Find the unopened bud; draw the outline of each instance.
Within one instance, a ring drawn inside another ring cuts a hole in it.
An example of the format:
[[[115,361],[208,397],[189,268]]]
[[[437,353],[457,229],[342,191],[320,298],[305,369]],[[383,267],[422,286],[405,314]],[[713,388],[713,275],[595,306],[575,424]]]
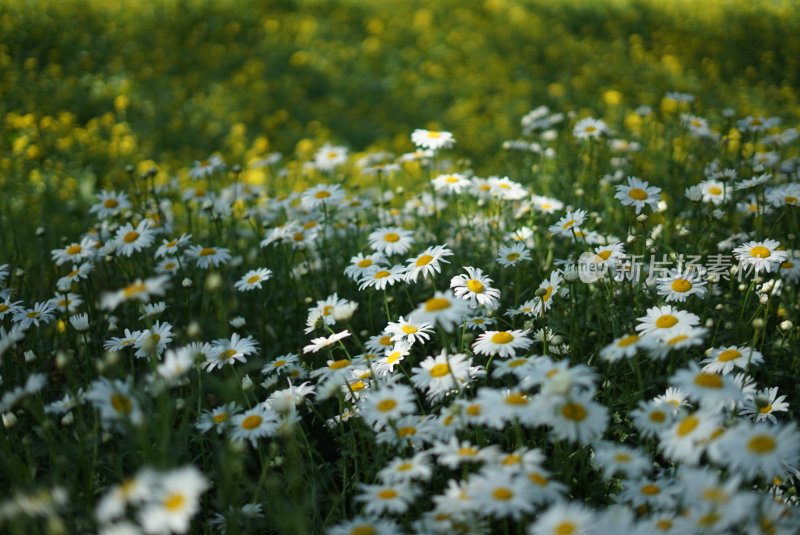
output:
[[[241,387],[243,391],[247,391],[252,389],[254,385],[253,381],[252,380],[249,376],[249,374],[246,374],[242,379],[241,383]]]
[[[780,329],[784,331],[789,331],[793,328],[793,324],[790,320],[785,320],[779,324]]]
[[[757,318],[753,320],[752,325],[754,329],[761,329],[765,326],[764,320],[760,318]]]
[[[17,422],[17,417],[11,412],[7,412],[2,415],[3,426],[7,429],[9,429],[15,426]]]

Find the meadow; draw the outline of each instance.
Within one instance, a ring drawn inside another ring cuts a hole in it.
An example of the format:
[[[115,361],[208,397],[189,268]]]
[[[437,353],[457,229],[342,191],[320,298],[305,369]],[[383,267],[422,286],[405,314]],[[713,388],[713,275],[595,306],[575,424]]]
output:
[[[800,11],[789,1],[436,1],[294,0],[0,1],[0,533],[279,533],[300,534],[491,533],[543,535],[686,533],[794,534],[799,531],[800,433],[797,429],[800,255]]]

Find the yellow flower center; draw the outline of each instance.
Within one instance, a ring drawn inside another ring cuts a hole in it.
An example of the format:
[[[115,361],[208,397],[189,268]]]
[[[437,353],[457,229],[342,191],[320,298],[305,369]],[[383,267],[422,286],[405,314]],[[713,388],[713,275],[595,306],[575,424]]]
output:
[[[233,357],[237,352],[235,349],[228,349],[222,352],[221,352],[219,356],[220,360],[227,360]]]
[[[400,236],[397,233],[391,232],[384,234],[384,240],[387,242],[394,243],[400,240]]]
[[[385,335],[380,338],[379,337],[378,343],[383,346],[391,346],[392,344],[391,336],[389,335]]]
[[[520,258],[520,253],[513,252],[515,253],[509,253],[506,257],[506,258],[509,262],[513,262]]]
[[[510,405],[523,406],[528,404],[528,400],[526,396],[522,394],[518,393],[511,393],[506,396],[504,400],[506,404]]]
[[[74,244],[69,246],[66,250],[67,254],[72,255],[76,255],[81,253],[82,252],[82,248],[79,244]]]
[[[408,471],[414,467],[413,463],[409,462],[404,462],[396,467],[396,471],[400,472],[404,472]]]
[[[688,435],[698,426],[700,422],[698,418],[694,416],[690,415],[681,421],[677,428],[677,435],[680,437],[684,437]]]
[[[542,302],[548,302],[550,299],[554,290],[554,287],[549,285],[546,289],[545,293],[542,297]]]
[[[784,197],[784,201],[788,204],[795,204],[798,202],[798,198],[794,196],[788,195]]]
[[[475,279],[470,279],[466,281],[467,288],[472,292],[478,294],[484,292],[485,288],[483,284],[479,281]]]
[[[728,349],[723,351],[718,355],[717,359],[722,362],[727,362],[735,360],[741,356],[741,354],[738,350],[734,349]]]
[[[716,374],[705,373],[701,372],[695,377],[694,382],[695,385],[705,388],[719,389],[723,387],[723,383],[722,379],[720,375]]]
[[[476,403],[477,404],[472,404],[468,406],[467,407],[465,411],[469,416],[480,416],[482,412],[482,408],[481,405]]]
[[[103,202],[103,206],[108,209],[112,209],[117,207],[120,203],[115,199],[107,199]]]
[[[640,188],[632,188],[628,193],[631,198],[637,201],[642,201],[647,199],[648,195],[646,191]]]
[[[466,447],[458,448],[457,453],[458,455],[464,457],[472,457],[478,454],[478,450],[476,448],[469,446]]]
[[[574,219],[571,219],[564,223],[562,226],[563,229],[568,229],[575,225],[578,222]]]
[[[523,358],[519,358],[509,362],[507,367],[514,368],[519,367],[527,362],[527,359]]]
[[[612,253],[612,251],[608,250],[603,250],[596,254],[599,257],[604,261],[608,260]]]
[[[511,342],[515,339],[513,335],[505,331],[500,331],[492,335],[491,339],[490,339],[492,343],[499,344],[506,344]]]
[[[770,257],[771,253],[767,247],[761,246],[760,245],[752,248],[750,252],[751,257],[758,258],[762,258],[762,259]]]
[[[561,408],[561,412],[564,417],[569,420],[577,422],[580,422],[586,419],[588,415],[587,411],[584,406],[578,403],[567,403]]]
[[[663,329],[670,328],[674,326],[678,323],[678,318],[670,314],[660,316],[656,321],[654,325],[658,328]]]
[[[350,365],[351,361],[347,359],[342,359],[340,360],[336,360],[329,363],[328,367],[335,370],[342,369]]]
[[[372,265],[373,261],[369,258],[366,258],[361,260],[356,264],[359,268],[366,268]]]
[[[387,412],[393,410],[397,405],[396,400],[392,399],[384,399],[379,402],[376,406],[377,409],[382,412]]]
[[[425,254],[421,256],[416,260],[416,266],[421,267],[427,265],[433,260],[433,256]]]
[[[122,394],[118,393],[114,393],[111,397],[111,404],[115,411],[122,414],[128,414],[132,411],[133,407],[132,401],[127,397]]]
[[[453,175],[449,175],[446,179],[446,182],[451,184],[459,182],[459,178]]]
[[[377,533],[374,527],[366,524],[361,524],[363,525],[358,525],[354,527],[350,530],[349,535],[376,535]]]
[[[426,136],[430,139],[438,139],[442,137],[442,133],[438,131],[428,131]]]
[[[416,326],[406,324],[408,325],[403,325],[401,328],[402,332],[406,334],[413,334],[417,332],[418,332],[418,328]]]
[[[559,523],[555,526],[554,531],[554,535],[573,535],[577,532],[577,528],[575,523],[567,520]],[[593,129],[595,127],[590,127]]]
[[[322,190],[317,192],[314,196],[317,199],[323,199],[331,197],[331,193],[326,190]],[[335,158],[335,152],[334,154],[333,152],[334,156]]]
[[[242,428],[249,430],[255,429],[255,428],[259,427],[262,422],[261,416],[253,414],[248,416],[243,420],[241,424]]]
[[[0,313],[3,313],[9,310],[10,307],[8,305],[4,303],[0,303]]]
[[[718,513],[714,512],[710,512],[698,518],[698,525],[704,527],[709,527],[715,525],[719,521],[721,517]]]
[[[128,286],[123,289],[123,295],[127,300],[141,293],[146,292],[146,285],[142,282],[134,283]]]
[[[628,463],[632,460],[630,455],[629,455],[625,453],[617,453],[614,455],[614,459],[616,462],[623,463]]]
[[[723,490],[716,487],[711,487],[704,489],[702,495],[704,499],[710,501],[720,503],[726,503],[728,500],[728,496]]]
[[[256,274],[251,276],[247,279],[247,283],[250,284],[254,284],[260,281],[260,276]]]
[[[708,192],[712,195],[719,195],[723,193],[723,191],[720,187],[713,185],[708,188]]]
[[[398,437],[402,438],[416,435],[417,431],[416,427],[408,426],[404,427],[398,427],[397,432]]]
[[[639,340],[639,336],[634,334],[626,336],[618,341],[617,344],[620,347],[627,347],[635,343]]]
[[[381,499],[386,500],[390,500],[395,498],[398,496],[398,492],[396,490],[392,489],[385,489],[378,492],[377,496]]]
[[[224,422],[228,420],[229,419],[229,415],[225,412],[221,412],[212,416],[212,419],[214,423],[219,424]]]
[[[646,484],[639,489],[644,495],[652,496],[660,494],[661,490],[659,486],[654,484]]]
[[[200,257],[204,257],[216,254],[216,249],[212,247],[203,247],[198,254]]]
[[[652,422],[657,423],[662,423],[666,420],[666,416],[664,412],[655,410],[657,411],[654,411],[649,414],[649,418]]]
[[[793,268],[795,264],[791,261],[787,260],[787,261],[781,263],[780,267],[784,269],[789,269]]]
[[[662,531],[666,531],[670,530],[673,526],[673,522],[671,520],[667,519],[661,519],[656,522],[656,523],[655,527],[660,530]]]
[[[123,239],[124,242],[129,244],[135,242],[140,236],[139,232],[133,231],[129,231],[131,232],[126,233]]]
[[[672,282],[671,287],[674,292],[684,293],[692,289],[692,284],[688,279],[678,278]]]
[[[549,482],[548,478],[537,472],[530,472],[528,475],[528,479],[533,483],[540,486],[546,486]]]
[[[426,301],[425,306],[425,312],[433,312],[442,310],[452,307],[451,302],[445,298],[435,297]]]
[[[439,378],[449,374],[450,370],[448,363],[438,363],[430,368],[430,375],[435,378]]]
[[[171,493],[164,499],[163,504],[164,508],[171,512],[177,511],[183,508],[186,503],[186,498],[183,494],[179,493]]]
[[[26,315],[27,318],[35,319],[39,317],[40,317],[40,312],[36,311],[30,311],[32,312],[28,312]]]
[[[497,487],[492,492],[492,497],[497,500],[506,501],[511,499],[514,495],[510,489],[506,487]]]
[[[759,413],[764,414],[768,414],[772,411],[773,407],[772,404],[767,404],[759,409]]]
[[[380,270],[375,273],[374,276],[375,279],[382,279],[388,277],[390,274],[390,272],[385,270]]]
[[[689,339],[689,336],[685,334],[681,334],[671,338],[667,341],[668,346],[669,345],[675,345],[679,343],[688,339]]]
[[[775,440],[772,436],[765,434],[759,434],[761,435],[756,435],[749,440],[747,446],[748,450],[755,454],[762,455],[767,454],[775,450],[777,445]]]

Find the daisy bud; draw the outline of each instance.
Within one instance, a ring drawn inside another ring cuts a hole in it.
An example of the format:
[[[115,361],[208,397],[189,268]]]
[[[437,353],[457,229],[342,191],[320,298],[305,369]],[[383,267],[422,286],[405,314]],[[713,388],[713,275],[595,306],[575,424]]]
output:
[[[636,219],[639,223],[643,224],[647,222],[649,218],[648,218],[647,214],[640,214]]]
[[[37,237],[41,237],[44,236],[45,232],[45,228],[43,227],[38,227],[36,230],[36,235]]]
[[[222,285],[223,281],[221,276],[218,273],[214,272],[209,274],[206,278],[205,283],[205,288],[209,291],[213,291],[219,289]]]
[[[104,361],[107,366],[115,366],[119,362],[120,356],[119,352],[113,351],[109,351],[104,356]]]
[[[110,441],[112,438],[112,437],[111,433],[107,432],[103,432],[101,436],[101,441],[102,443],[106,443]]]
[[[17,278],[24,278],[25,274],[25,272],[23,269],[19,268],[15,270],[15,273],[14,273]]]
[[[249,376],[249,374],[246,374],[242,379],[241,383],[241,387],[243,391],[247,391],[252,389],[254,385],[253,381],[252,380]]]
[[[17,417],[13,413],[10,412],[2,414],[2,418],[3,424],[6,429],[12,428],[17,422]]]
[[[710,329],[711,328],[714,326],[714,321],[712,318],[708,318],[705,323],[705,327]]]
[[[548,291],[544,288],[537,288],[534,294],[537,297],[543,297],[547,292]]]
[[[187,335],[191,338],[196,338],[200,335],[202,331],[200,326],[195,320],[188,325],[187,330]]]
[[[70,357],[67,353],[59,351],[56,356],[56,364],[57,368],[62,369],[68,365],[70,361]]]
[[[780,329],[784,331],[789,331],[793,328],[793,324],[790,320],[785,320],[779,324]]]
[[[66,427],[72,425],[73,422],[74,424],[74,415],[72,412],[68,412],[61,420],[61,424]]]
[[[188,288],[192,286],[192,280],[188,278],[184,278],[182,282],[182,286],[185,288]]]
[[[744,284],[739,284],[738,289],[740,291],[745,291],[747,288],[748,287]]]
[[[33,350],[29,350],[24,352],[24,358],[26,363],[32,362],[36,359],[36,355]]]
[[[731,322],[727,322],[724,324],[724,328],[727,330],[733,329],[734,324]]]
[[[554,335],[551,339],[551,343],[554,345],[560,345],[563,343],[563,339],[564,338],[559,335]]]
[[[176,401],[176,410],[182,410],[186,407],[186,403],[184,398],[178,398]]]
[[[636,236],[632,235],[628,235],[626,239],[626,243],[630,244],[636,241]]]
[[[760,318],[757,318],[753,320],[752,325],[754,329],[761,329],[765,326],[764,320]]]
[[[769,297],[767,294],[762,294],[759,298],[760,303],[761,305],[765,305],[768,303]]]

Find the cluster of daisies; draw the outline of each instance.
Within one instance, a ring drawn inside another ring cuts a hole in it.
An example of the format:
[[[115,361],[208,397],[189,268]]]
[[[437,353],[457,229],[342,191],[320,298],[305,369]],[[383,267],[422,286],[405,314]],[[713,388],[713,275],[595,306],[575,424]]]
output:
[[[206,523],[224,530],[234,515],[268,523],[269,497],[234,510],[211,511],[217,461],[207,450],[220,441],[264,462],[264,452],[302,437],[304,448],[313,449],[322,435],[340,441],[339,464],[356,455],[359,469],[330,494],[343,494],[352,515],[332,514],[323,527],[333,534],[480,533],[501,529],[532,534],[635,533],[795,533],[800,527],[792,486],[799,482],[800,441],[785,381],[779,381],[773,361],[798,342],[787,316],[800,281],[800,253],[790,248],[797,238],[765,215],[796,222],[800,163],[793,151],[796,131],[779,129],[778,119],[747,117],[736,124],[760,143],[736,166],[722,153],[704,165],[702,180],[677,193],[671,184],[636,171],[641,140],[619,138],[600,118],[574,119],[540,106],[522,119],[523,139],[506,143],[506,149],[533,152],[541,162],[556,161],[563,146],[605,148],[611,156],[600,182],[612,189],[605,213],[505,176],[480,177],[443,157],[456,141],[449,131],[417,130],[410,136],[416,150],[398,157],[384,152],[355,157],[342,147],[327,144],[301,165],[280,169],[277,153],[252,163],[279,181],[298,173],[316,182],[281,195],[245,181],[216,154],[181,175],[160,182],[147,175],[148,192],[101,191],[88,211],[94,222],[85,234],[50,251],[56,276],[48,290],[23,286],[24,272],[0,265],[0,355],[6,375],[0,409],[6,432],[26,435],[31,404],[39,400],[43,417],[68,430],[90,413],[104,442],[135,438],[167,403],[182,417],[166,426],[188,426],[195,438],[172,470],[130,465],[114,479],[103,474],[91,517],[101,533],[186,533],[201,510]],[[630,256],[668,247],[700,230],[693,219],[717,229],[692,241],[712,246],[716,269],[678,263],[643,280],[631,271]],[[689,137],[702,145],[721,137],[705,118],[687,112],[675,119]],[[63,371],[77,354],[94,359],[82,381],[65,380]],[[349,174],[376,177],[375,189],[347,189],[341,179]],[[0,503],[0,526],[27,512],[14,499]],[[384,186],[395,177],[425,177],[421,191]],[[71,489],[59,487],[56,500],[63,509]],[[640,121],[655,120],[651,108],[636,109]],[[601,275],[587,279],[580,270],[591,263]],[[686,94],[669,97],[689,107]],[[777,336],[766,329],[778,317]]]

